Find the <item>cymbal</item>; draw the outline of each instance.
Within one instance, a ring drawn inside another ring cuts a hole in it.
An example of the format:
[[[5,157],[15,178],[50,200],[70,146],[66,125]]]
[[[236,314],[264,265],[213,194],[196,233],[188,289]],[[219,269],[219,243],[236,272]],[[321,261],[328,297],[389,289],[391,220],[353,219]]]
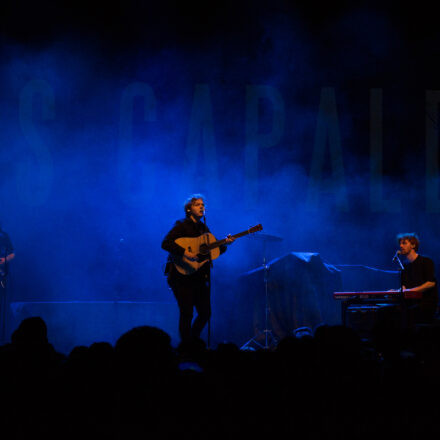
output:
[[[263,233],[256,233],[249,236],[252,237],[254,239],[265,241],[281,241],[284,239],[281,237],[269,234]]]

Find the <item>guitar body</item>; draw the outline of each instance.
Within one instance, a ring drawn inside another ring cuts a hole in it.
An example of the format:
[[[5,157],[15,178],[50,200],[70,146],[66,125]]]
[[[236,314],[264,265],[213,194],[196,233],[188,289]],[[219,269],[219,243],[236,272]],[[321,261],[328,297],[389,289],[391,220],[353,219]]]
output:
[[[220,256],[220,249],[217,247],[209,250],[208,245],[216,242],[215,237],[210,233],[206,233],[194,238],[185,237],[179,238],[175,240],[176,244],[184,248],[190,252],[197,253],[199,261],[191,261],[184,257],[174,258],[174,264],[179,273],[186,275],[192,274],[205,264],[210,260],[214,260]]]

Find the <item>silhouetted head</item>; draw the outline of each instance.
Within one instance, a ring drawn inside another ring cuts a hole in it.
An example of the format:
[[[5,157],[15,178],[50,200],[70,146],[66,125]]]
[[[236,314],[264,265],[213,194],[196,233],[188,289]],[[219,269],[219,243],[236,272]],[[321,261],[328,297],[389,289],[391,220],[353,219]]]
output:
[[[154,368],[164,362],[169,362],[172,355],[171,338],[166,332],[158,328],[149,326],[140,326],[132,329],[122,335],[115,344],[115,353],[120,364],[124,364],[129,365],[150,368]]]
[[[26,345],[34,345],[45,344],[48,342],[47,337],[47,327],[44,321],[41,317],[31,317],[25,319],[21,322],[19,326],[13,333],[11,337],[11,341],[13,344]]]
[[[187,358],[200,361],[205,357],[207,347],[205,342],[200,338],[192,338],[191,340],[185,341],[181,341],[177,348],[177,353],[180,358],[183,359]]]
[[[68,356],[68,360],[70,361],[77,362],[86,359],[88,352],[88,347],[83,345],[78,345],[80,346],[76,346],[73,348]]]
[[[337,362],[355,360],[360,356],[361,340],[356,331],[351,328],[340,325],[320,325],[315,331],[314,339],[316,343],[320,355],[323,359],[332,360]]]
[[[275,350],[277,353],[284,354],[291,354],[296,353],[297,350],[299,345],[299,339],[292,335],[288,335],[280,340],[280,341],[277,345]]]

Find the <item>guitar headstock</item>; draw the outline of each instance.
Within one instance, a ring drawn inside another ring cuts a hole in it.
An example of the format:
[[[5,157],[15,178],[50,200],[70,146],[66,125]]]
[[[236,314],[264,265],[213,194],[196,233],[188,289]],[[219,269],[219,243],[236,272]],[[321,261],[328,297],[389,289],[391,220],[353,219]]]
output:
[[[263,230],[263,228],[261,224],[257,224],[259,225],[254,226],[250,228],[249,228],[248,232],[251,233],[253,233]]]

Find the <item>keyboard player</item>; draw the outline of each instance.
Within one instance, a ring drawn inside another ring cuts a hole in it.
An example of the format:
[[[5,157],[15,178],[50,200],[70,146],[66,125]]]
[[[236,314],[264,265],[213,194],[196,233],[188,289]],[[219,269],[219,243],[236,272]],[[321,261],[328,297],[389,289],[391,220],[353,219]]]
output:
[[[437,310],[438,298],[438,291],[434,263],[431,259],[425,256],[418,254],[418,250],[420,243],[418,236],[414,233],[402,233],[397,236],[399,248],[399,254],[405,257],[404,268],[402,272],[402,285],[404,292],[418,292],[422,294],[421,300],[409,300],[408,306],[413,312],[413,317],[414,323],[418,323],[429,324],[433,322]]]

